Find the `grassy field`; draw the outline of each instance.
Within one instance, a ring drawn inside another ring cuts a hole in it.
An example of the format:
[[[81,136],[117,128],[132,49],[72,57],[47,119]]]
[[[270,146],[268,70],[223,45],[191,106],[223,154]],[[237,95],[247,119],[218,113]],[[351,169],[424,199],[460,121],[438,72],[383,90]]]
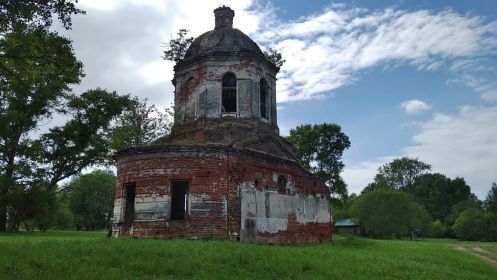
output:
[[[132,239],[110,240],[105,237],[105,233],[61,232],[53,232],[44,233],[0,234],[0,279],[170,279],[186,278],[207,279],[420,279],[497,279],[497,243],[464,242],[449,240],[426,239],[421,241],[375,240],[337,236],[332,244],[296,246],[266,246],[216,240],[175,240],[171,241],[147,239]]]

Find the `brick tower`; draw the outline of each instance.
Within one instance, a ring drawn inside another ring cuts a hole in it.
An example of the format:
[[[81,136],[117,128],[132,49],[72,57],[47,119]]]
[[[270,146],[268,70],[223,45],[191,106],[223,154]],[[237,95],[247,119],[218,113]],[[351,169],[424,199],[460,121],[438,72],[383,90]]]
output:
[[[322,181],[302,169],[295,160],[292,145],[280,135],[277,123],[276,96],[276,74],[280,69],[266,58],[256,43],[238,29],[233,28],[234,10],[224,6],[214,10],[215,18],[215,27],[194,40],[182,60],[176,64],[173,82],[175,89],[175,122],[170,134],[149,145],[122,150],[116,154],[118,179],[114,211],[113,237],[126,236],[171,238],[223,238],[262,243],[316,243],[330,240],[332,231],[329,191]]]

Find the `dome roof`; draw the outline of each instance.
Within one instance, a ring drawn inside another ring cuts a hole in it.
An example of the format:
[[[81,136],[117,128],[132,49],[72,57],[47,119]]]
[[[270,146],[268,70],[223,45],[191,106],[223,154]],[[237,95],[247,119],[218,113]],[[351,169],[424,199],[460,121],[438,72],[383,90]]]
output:
[[[192,43],[186,52],[184,59],[188,60],[195,57],[207,54],[224,53],[230,53],[251,52],[257,55],[264,56],[259,46],[240,30],[229,27],[222,27],[205,33],[196,38]]]

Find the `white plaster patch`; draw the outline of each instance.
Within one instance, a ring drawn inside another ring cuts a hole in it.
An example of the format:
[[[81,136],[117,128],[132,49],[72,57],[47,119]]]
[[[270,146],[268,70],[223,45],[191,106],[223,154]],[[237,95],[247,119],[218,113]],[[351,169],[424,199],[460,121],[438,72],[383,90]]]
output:
[[[122,223],[124,218],[123,210],[123,198],[118,198],[114,200],[113,218],[113,223]]]
[[[170,198],[168,195],[161,196],[155,195],[157,196],[137,196],[135,199],[135,220],[139,221],[142,220],[152,220],[165,219],[168,215],[169,212]]]
[[[246,230],[245,224],[252,224],[254,220],[257,232],[265,232],[274,233],[287,230],[288,226],[288,216],[294,214],[299,224],[316,223],[329,223],[331,220],[331,212],[329,199],[325,197],[298,194],[294,195],[281,194],[271,191],[261,191],[250,188],[245,189],[241,188],[241,230]]]

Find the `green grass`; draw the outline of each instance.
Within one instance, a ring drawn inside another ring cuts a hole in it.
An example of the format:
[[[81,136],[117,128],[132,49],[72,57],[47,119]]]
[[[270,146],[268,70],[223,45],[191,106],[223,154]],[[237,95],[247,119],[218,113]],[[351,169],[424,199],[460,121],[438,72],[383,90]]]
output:
[[[185,278],[208,279],[418,279],[497,279],[497,269],[476,256],[453,249],[458,246],[471,246],[475,244],[493,254],[497,254],[497,244],[428,239],[417,241],[389,240],[374,240],[337,236],[333,244],[296,246],[268,246],[249,244],[220,240],[182,240],[126,239],[112,240],[105,238],[106,233],[64,232],[53,231],[45,233],[0,234],[0,279],[172,279]]]

